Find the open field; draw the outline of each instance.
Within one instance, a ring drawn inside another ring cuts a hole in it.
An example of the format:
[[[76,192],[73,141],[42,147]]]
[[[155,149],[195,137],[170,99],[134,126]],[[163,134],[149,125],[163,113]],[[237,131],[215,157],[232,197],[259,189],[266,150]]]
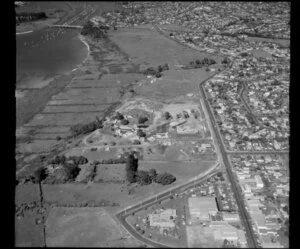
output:
[[[134,89],[140,95],[149,98],[154,98],[160,100],[165,100],[168,98],[173,98],[191,93],[197,94],[198,84],[213,74],[212,72],[207,72],[202,69],[195,69],[191,70],[176,70],[164,71],[163,76],[151,84],[149,78],[144,83]]]
[[[170,68],[174,68],[174,65],[181,64],[179,65],[188,64],[191,60],[202,59],[207,55],[181,46],[175,42],[168,39],[160,35],[156,32],[152,30],[142,29],[125,29],[125,28],[117,32],[110,35],[111,40],[119,46],[121,50],[130,55],[131,60],[136,64],[140,64],[142,69],[143,68],[152,66],[156,67],[165,63],[169,64]],[[213,58],[218,62],[221,60],[218,58]]]
[[[122,247],[137,247],[142,245],[140,243],[130,237],[128,233],[124,231],[110,215],[106,212],[104,208],[74,208],[56,207],[51,210],[46,223],[46,245],[51,247],[55,246],[70,247],[111,247],[115,246]]]
[[[38,224],[36,224],[36,220],[38,219],[42,219],[42,215],[41,214],[37,214],[35,213],[30,210],[24,212],[24,217],[21,219],[15,218],[15,246],[20,247],[43,247],[44,243],[43,228],[44,225],[42,223]]]
[[[40,201],[40,197],[39,188],[37,184],[28,183],[26,184],[21,185],[23,186],[18,186],[16,187],[15,196],[15,204],[17,205],[26,202],[34,202],[34,201],[38,202]]]

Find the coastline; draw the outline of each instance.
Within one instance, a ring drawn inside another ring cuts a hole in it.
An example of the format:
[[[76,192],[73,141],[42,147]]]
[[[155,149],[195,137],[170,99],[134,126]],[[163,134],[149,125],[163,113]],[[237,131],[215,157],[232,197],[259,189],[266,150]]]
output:
[[[79,33],[78,37],[80,41],[84,43],[87,48],[87,54],[84,60],[78,65],[74,69],[58,74],[48,77],[48,81],[39,87],[37,83],[32,87],[27,88],[26,86],[20,87],[15,89],[15,93],[17,108],[17,128],[22,126],[29,121],[35,114],[40,112],[44,107],[50,98],[64,89],[64,87],[68,85],[76,74],[80,73],[80,69],[89,57],[90,55],[91,49],[86,39]],[[52,79],[49,81],[50,77]]]
[[[16,35],[20,35],[30,33],[34,32],[32,31],[34,30],[29,30],[31,31],[28,31],[16,33]]]
[[[90,54],[90,47],[85,37],[83,36],[79,33],[79,37],[78,35],[80,41],[84,43],[86,45],[88,52],[86,57],[82,63],[79,65],[82,65],[86,61]]]

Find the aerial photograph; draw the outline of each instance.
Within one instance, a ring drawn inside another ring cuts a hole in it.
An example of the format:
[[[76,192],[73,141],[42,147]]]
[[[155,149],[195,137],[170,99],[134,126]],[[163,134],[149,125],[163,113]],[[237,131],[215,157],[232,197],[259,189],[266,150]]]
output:
[[[90,1],[15,1],[16,39],[16,71],[15,100],[16,104],[15,159],[16,164],[14,242],[15,247],[66,247],[251,248],[289,248],[289,194],[290,188],[289,155],[290,20],[291,2],[207,1]]]

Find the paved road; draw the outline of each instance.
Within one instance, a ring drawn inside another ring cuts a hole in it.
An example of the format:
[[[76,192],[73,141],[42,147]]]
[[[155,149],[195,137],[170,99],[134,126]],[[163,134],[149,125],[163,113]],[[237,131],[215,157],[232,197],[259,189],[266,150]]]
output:
[[[257,155],[268,154],[266,155],[271,154],[289,154],[289,151],[273,151],[275,150],[271,151],[227,151],[226,149],[226,153],[231,155],[248,154],[255,154]]]
[[[211,170],[210,173],[205,175],[201,177],[195,177],[195,179],[190,181],[187,183],[180,185],[168,190],[142,202],[130,207],[125,208],[125,209],[120,211],[115,215],[116,217],[119,221],[127,230],[130,234],[138,240],[148,245],[150,245],[156,247],[162,247],[164,248],[169,247],[156,242],[155,242],[146,238],[137,232],[132,226],[128,224],[125,220],[126,217],[132,214],[132,212],[136,212],[140,210],[153,205],[159,201],[161,201],[169,198],[169,197],[174,195],[174,193],[178,193],[182,189],[186,190],[187,189],[205,180],[212,176],[218,172],[222,171],[217,169],[218,164],[217,163],[216,167]]]
[[[204,101],[206,109],[209,113],[210,119],[213,124],[213,126],[214,132],[218,140],[218,144],[222,155],[224,164],[226,168],[229,179],[231,183],[232,188],[241,215],[241,219],[244,224],[245,229],[247,234],[248,246],[251,248],[257,248],[259,247],[257,242],[255,239],[255,234],[253,230],[252,224],[251,224],[249,215],[245,207],[242,195],[241,194],[238,187],[239,187],[237,182],[235,181],[233,173],[222,141],[221,136],[218,129],[216,128],[216,124],[211,110],[207,100],[205,97],[205,94],[203,88],[201,84],[199,84],[199,86],[200,92]]]
[[[199,90],[207,111],[208,111],[211,123],[214,124],[210,127],[214,130],[215,135],[217,139],[217,144],[220,150],[226,169],[237,203],[241,217],[241,219],[244,224],[247,236],[248,246],[252,248],[257,248],[259,247],[255,238],[255,234],[253,230],[249,215],[245,208],[243,199],[239,190],[239,186],[235,180],[221,137],[221,136],[217,127],[205,94],[203,89],[202,84],[217,74],[224,72],[226,69],[225,69],[220,72],[213,75],[204,81],[199,84]],[[190,184],[192,186],[197,183],[204,180],[200,178],[191,182],[177,187],[164,193],[160,194],[134,206],[121,211],[118,213],[116,215],[120,222],[134,237],[143,242],[149,245],[156,247],[167,247],[160,244],[149,240],[145,238],[136,232],[134,228],[129,225],[125,220],[126,216],[130,215],[130,212],[139,210],[146,207],[146,206],[150,206],[154,203],[160,200],[167,198],[177,190],[179,190],[186,186],[187,188]],[[165,36],[170,39],[170,37],[167,37],[162,30],[161,30],[154,24],[155,29],[161,34]],[[227,69],[229,69],[233,65],[234,61],[233,60],[231,64]],[[180,45],[185,45],[176,40]],[[212,175],[206,175],[206,177],[210,177]]]

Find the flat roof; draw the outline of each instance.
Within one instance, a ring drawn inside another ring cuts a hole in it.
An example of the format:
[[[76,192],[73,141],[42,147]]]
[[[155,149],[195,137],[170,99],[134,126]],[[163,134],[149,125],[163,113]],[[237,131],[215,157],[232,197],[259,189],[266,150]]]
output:
[[[188,200],[189,208],[191,212],[201,212],[218,211],[215,197],[190,197]]]

